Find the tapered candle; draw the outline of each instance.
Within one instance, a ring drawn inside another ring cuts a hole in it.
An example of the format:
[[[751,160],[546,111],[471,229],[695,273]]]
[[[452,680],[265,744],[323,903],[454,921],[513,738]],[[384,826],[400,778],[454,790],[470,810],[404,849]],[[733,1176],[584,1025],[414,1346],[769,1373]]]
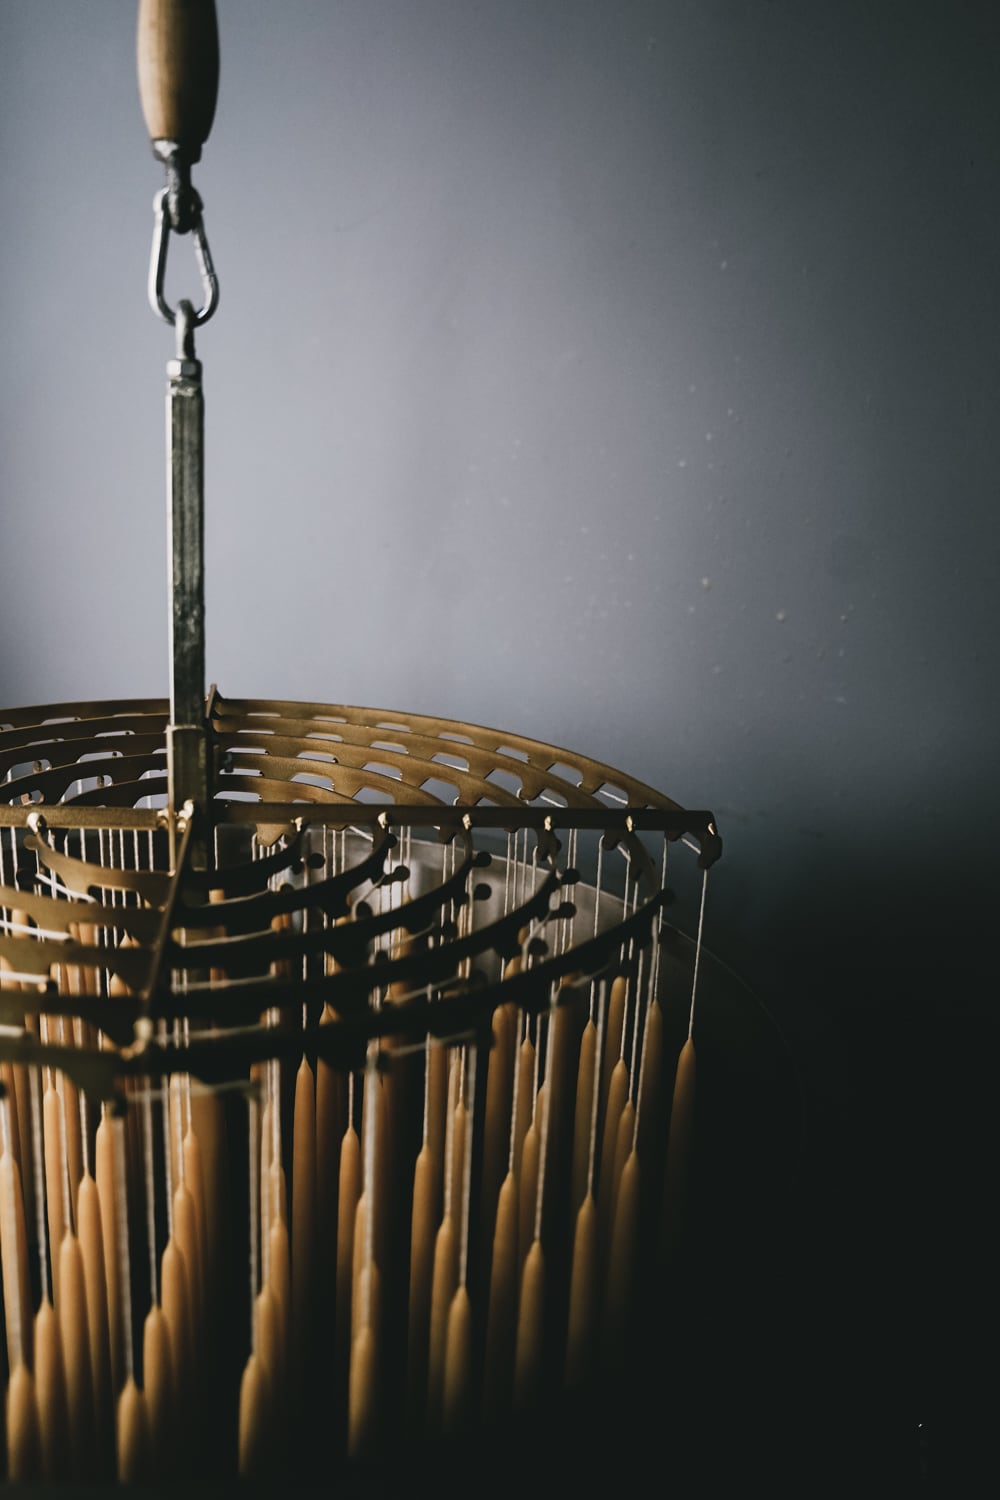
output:
[[[625,1375],[632,1346],[633,1320],[636,1311],[636,1270],[640,1221],[641,1169],[637,1151],[633,1147],[624,1165],[617,1195],[606,1285],[605,1311],[602,1354],[605,1367],[612,1378]]]
[[[270,1466],[271,1410],[271,1391],[268,1373],[261,1359],[255,1352],[251,1352],[244,1368],[240,1385],[238,1419],[238,1471],[241,1478],[259,1480],[268,1474]]]
[[[669,1263],[677,1252],[685,1229],[687,1209],[688,1183],[693,1142],[696,1077],[696,1059],[693,1039],[689,1036],[680,1051],[676,1067],[671,1108],[659,1226],[661,1254]]]
[[[449,1308],[446,1328],[442,1402],[442,1428],[445,1435],[455,1436],[469,1429],[474,1408],[473,1361],[473,1330],[472,1309],[467,1286],[461,1283],[455,1291]]]
[[[353,1257],[356,1208],[361,1191],[361,1161],[360,1140],[354,1126],[349,1126],[342,1139],[340,1153],[337,1222],[336,1299],[334,1338],[334,1376],[336,1384],[345,1391],[349,1372],[351,1337],[350,1317],[353,1288]]]
[[[41,1467],[43,1480],[51,1482],[69,1479],[70,1436],[65,1371],[58,1319],[55,1309],[50,1301],[43,1299],[35,1315],[34,1328],[34,1374],[41,1446]]]
[[[62,1144],[62,1112],[60,1099],[50,1074],[43,1096],[43,1131],[45,1166],[45,1189],[49,1244],[53,1247],[52,1261],[53,1303],[58,1307],[60,1284],[60,1267],[58,1251],[66,1225],[64,1215],[63,1177],[65,1172]]]
[[[603,1133],[604,1116],[611,1084],[611,1076],[621,1055],[627,1007],[628,987],[626,977],[619,974],[611,983],[607,1006],[607,1013],[604,1030],[605,1039],[598,1121],[599,1135]]]
[[[522,1148],[518,1184],[518,1239],[519,1273],[525,1262],[536,1232],[536,1213],[539,1171],[540,1167],[540,1126],[534,1119],[526,1132]],[[544,1103],[544,1084],[539,1091],[539,1103],[536,1109],[536,1115]]]
[[[153,1303],[144,1320],[142,1370],[144,1403],[149,1433],[151,1459],[157,1475],[171,1476],[175,1473],[176,1439],[174,1377],[171,1331],[162,1307]]]
[[[352,1339],[349,1374],[348,1455],[355,1460],[371,1457],[376,1452],[379,1415],[376,1335],[371,1326],[365,1325],[357,1331]]]
[[[309,1372],[316,1295],[315,1278],[316,1106],[314,1076],[308,1060],[303,1056],[297,1072],[294,1101],[292,1187],[292,1375],[299,1388]]]
[[[66,1382],[73,1479],[79,1481],[94,1479],[96,1473],[95,1416],[85,1271],[80,1245],[75,1235],[66,1230],[60,1249],[60,1301],[58,1312]]]
[[[592,1103],[595,1073],[597,1065],[597,1028],[593,1020],[588,1019],[581,1036],[576,1088],[570,1210],[574,1215],[583,1202],[588,1190],[592,1117]]]
[[[118,1480],[124,1484],[147,1484],[152,1477],[152,1453],[146,1400],[144,1394],[137,1386],[133,1377],[128,1375],[117,1401],[116,1416],[116,1443]]]
[[[187,1428],[193,1419],[191,1382],[194,1362],[191,1335],[190,1287],[184,1257],[172,1235],[166,1243],[161,1260],[160,1275],[160,1304],[168,1335],[174,1399],[174,1415],[178,1424]],[[154,1433],[158,1428],[160,1407],[154,1399],[152,1410]],[[149,1392],[148,1379],[144,1376],[145,1389]]]
[[[41,1444],[38,1413],[33,1376],[22,1360],[13,1367],[9,1379],[6,1398],[7,1480],[15,1484],[33,1484],[41,1478]]]
[[[592,1194],[588,1191],[576,1214],[571,1266],[565,1376],[569,1389],[584,1387],[594,1374],[598,1323],[597,1312],[599,1277],[598,1254],[598,1221],[596,1204]]]
[[[433,1266],[428,1358],[427,1403],[427,1422],[429,1431],[434,1434],[440,1430],[442,1405],[448,1312],[457,1285],[459,1243],[455,1224],[451,1213],[446,1213],[437,1231]]]
[[[91,1360],[97,1452],[96,1457],[98,1478],[111,1478],[114,1462],[114,1403],[113,1399],[103,1232],[99,1195],[95,1179],[86,1172],[81,1181],[78,1195],[79,1241],[84,1267]]]
[[[13,1369],[20,1360],[30,1357],[30,1346],[26,1351],[25,1344],[30,1337],[33,1308],[30,1281],[26,1225],[20,1172],[11,1149],[7,1148],[0,1157],[0,1256],[3,1272],[3,1297],[8,1356],[8,1368]],[[10,1101],[4,1098],[2,1105],[5,1121],[10,1110]]]
[[[518,1251],[518,1184],[511,1168],[502,1183],[498,1199],[492,1250],[484,1373],[483,1414],[487,1422],[495,1422],[509,1407],[511,1399],[516,1326],[517,1296],[520,1266]]]
[[[123,1387],[125,1376],[122,1318],[122,1291],[120,1283],[119,1256],[116,1244],[116,1227],[118,1219],[113,1125],[108,1115],[102,1115],[95,1136],[95,1180],[101,1215],[101,1230],[107,1298],[109,1351],[111,1366],[112,1389],[116,1397]]]
[[[514,1408],[521,1412],[538,1408],[544,1386],[544,1319],[545,1297],[545,1260],[541,1242],[537,1237],[532,1243],[521,1274],[516,1339],[513,1393]]]
[[[433,1179],[434,1163],[429,1143],[425,1139],[418,1153],[414,1168],[411,1221],[408,1310],[406,1413],[410,1426],[422,1428],[426,1402],[431,1292],[437,1212],[437,1196]]]

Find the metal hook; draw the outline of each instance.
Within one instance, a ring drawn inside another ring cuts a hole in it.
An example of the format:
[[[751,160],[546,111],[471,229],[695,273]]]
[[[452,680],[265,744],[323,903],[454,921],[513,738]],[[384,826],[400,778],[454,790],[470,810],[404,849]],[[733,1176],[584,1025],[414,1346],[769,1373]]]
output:
[[[167,188],[163,188],[154,198],[154,229],[148,287],[149,302],[154,312],[172,327],[176,322],[177,312],[170,307],[165,298],[164,285],[167,257],[171,228]],[[199,200],[195,194],[195,201],[191,227],[194,238],[194,248],[205,298],[203,306],[193,315],[193,327],[206,323],[218,307],[219,287],[208,244]]]
[[[194,330],[198,323],[191,301],[182,298],[178,303],[175,313],[176,358],[179,363],[193,362],[196,358],[194,343]]]

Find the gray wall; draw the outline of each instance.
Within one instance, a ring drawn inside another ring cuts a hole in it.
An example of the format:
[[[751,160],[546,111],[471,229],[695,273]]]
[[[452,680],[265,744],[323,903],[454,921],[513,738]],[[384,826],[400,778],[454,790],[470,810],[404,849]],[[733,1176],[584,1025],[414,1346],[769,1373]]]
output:
[[[223,294],[218,315],[197,337],[207,382],[208,674],[227,693],[393,706],[502,726],[590,753],[717,814],[727,847],[710,886],[706,939],[767,995],[789,1028],[831,1028],[879,997],[911,1002],[896,975],[925,976],[928,997],[964,962],[990,877],[996,810],[998,135],[995,5],[967,3],[641,0],[336,0],[220,0],[221,86],[215,126],[196,174]],[[145,303],[152,199],[163,177],[149,150],[135,83],[134,7],[119,0],[2,0],[0,7],[0,481],[0,701],[14,704],[166,692],[163,380],[173,338]],[[170,295],[197,293],[188,241],[173,241]]]

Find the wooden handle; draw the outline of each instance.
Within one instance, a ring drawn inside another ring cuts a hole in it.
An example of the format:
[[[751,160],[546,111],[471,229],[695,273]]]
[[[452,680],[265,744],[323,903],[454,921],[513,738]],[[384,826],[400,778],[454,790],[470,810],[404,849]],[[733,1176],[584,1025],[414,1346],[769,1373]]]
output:
[[[215,0],[139,0],[137,35],[137,59],[140,100],[151,141],[169,140],[176,143],[191,161],[197,161],[212,126],[218,90],[219,50]]]

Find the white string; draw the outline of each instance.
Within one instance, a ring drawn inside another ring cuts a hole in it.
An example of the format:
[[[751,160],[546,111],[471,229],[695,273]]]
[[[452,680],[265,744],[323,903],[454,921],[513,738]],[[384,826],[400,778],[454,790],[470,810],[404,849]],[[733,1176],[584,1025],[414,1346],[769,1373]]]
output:
[[[521,1035],[521,1027],[519,1019],[515,1040],[514,1065],[508,1160],[508,1172],[512,1173],[515,1165],[516,1130],[520,1076],[520,1050],[524,1040]]]
[[[428,1031],[424,1044],[423,1112],[422,1131],[422,1145],[427,1145],[429,1138],[430,1084],[430,1063],[431,1035]],[[427,997],[429,1004],[432,998],[432,987],[427,985]]]
[[[628,911],[630,880],[630,864],[626,860],[622,901],[622,915],[623,919],[628,916]],[[624,941],[620,946],[620,957],[623,964],[626,962],[626,953]]]
[[[4,1275],[9,1278],[14,1289],[10,1300],[9,1325],[14,1354],[14,1364],[24,1363],[24,1346],[21,1313],[19,1265],[19,1247],[16,1233],[11,1247],[14,1264],[4,1266]],[[2,1147],[10,1165],[7,1190],[8,1198],[7,1208],[11,1228],[15,1225],[17,1216],[14,1177],[15,1165],[11,1142],[10,1113],[10,1098],[5,1094],[0,1101],[0,1128],[2,1132]]]
[[[163,1125],[162,1135],[165,1178],[165,1196],[168,1238],[173,1238],[173,1172],[172,1151],[177,1148],[172,1144],[173,1140],[171,1081],[169,1077],[161,1077],[160,1099],[162,1103]],[[148,1098],[144,1103],[144,1118],[148,1120],[147,1129],[151,1140],[152,1134],[152,1089]],[[150,1165],[146,1168],[150,1179],[150,1186],[146,1189],[151,1192],[152,1176],[152,1145],[148,1147]],[[166,1023],[163,1022],[161,1034],[166,1037]]]
[[[126,1379],[132,1380],[134,1376],[134,1366],[130,1268],[125,1155],[124,1119],[111,1115],[113,1138],[116,1190],[116,1232],[120,1282]]]
[[[541,1236],[542,1215],[549,1120],[551,1105],[551,1081],[548,1077],[551,1053],[550,1036],[552,1016],[555,1006],[555,991],[553,987],[553,998],[550,1003],[549,1022],[546,1032],[546,1086],[539,1142],[538,1173],[535,1212],[534,1239],[539,1240]]]
[[[649,1012],[656,996],[655,977],[658,973],[659,953],[658,928],[654,925],[652,933],[653,953],[650,965],[651,973],[654,977],[651,983],[646,1010],[646,1022],[643,1032],[635,1106],[635,1127],[634,1142],[638,1140],[638,1129],[648,1046]]]
[[[707,867],[703,873],[702,887],[697,932],[693,974],[688,1035],[688,1039],[692,1039],[694,1017],[695,999],[701,950],[703,925],[708,872]]]
[[[474,894],[476,881],[475,866],[469,869],[466,879],[466,890],[467,900],[462,909],[465,930],[464,936],[471,937],[475,929],[475,909],[476,903]],[[467,979],[471,975],[472,965],[472,958],[471,954],[461,961],[460,971],[462,976]]]
[[[150,1282],[151,1304],[159,1305],[157,1267],[155,1216],[155,1185],[153,1147],[153,1128],[151,1103],[147,1100],[143,1107],[143,1138],[147,1229],[150,1266]],[[168,1235],[172,1237],[172,1209],[170,1193],[170,1136],[168,1127],[164,1132],[164,1145],[168,1218]]]
[[[82,1164],[84,1175],[91,1176],[89,1130],[87,1100],[87,1091],[81,1087],[78,1091],[78,1102],[80,1118],[81,1134]],[[73,1022],[74,1042],[79,1049],[84,1046],[83,1022],[77,1017]]]
[[[602,1073],[601,1062],[603,1047],[604,1021],[608,984],[606,977],[600,981],[598,990],[597,1013],[597,1030],[588,1153],[587,1191],[589,1196],[593,1196],[593,1184],[596,1154],[597,1128]]]
[[[192,1107],[191,1074],[183,1074],[181,1080],[186,1134],[190,1134],[192,1130]],[[182,1022],[182,1035],[185,1048],[189,1048],[190,1042],[190,1025],[189,1018],[185,1016]],[[183,1150],[181,1156],[182,1174],[186,1171]]]
[[[34,1174],[36,1185],[35,1198],[37,1239],[42,1301],[51,1301],[48,1254],[46,1202],[47,1190],[43,1161],[41,1087],[39,1067],[29,1068],[29,1079],[32,1109],[32,1141]]]
[[[465,1134],[465,1153],[463,1167],[463,1183],[462,1226],[459,1263],[459,1284],[464,1287],[467,1281],[467,1270],[469,1227],[471,1208],[472,1147],[475,1100],[475,1089],[478,1047],[473,1046],[470,1053],[468,1065],[469,1073],[467,1109],[468,1113],[468,1123]]]
[[[629,1096],[632,1096],[632,1086],[637,1074],[639,1047],[640,1022],[642,1010],[644,953],[640,952],[635,978],[634,989],[634,1002],[632,1040],[628,1061]]]
[[[281,1180],[282,1153],[280,1108],[280,1065],[276,1059],[271,1064],[273,1080],[271,1095],[272,1117],[272,1139],[271,1174],[273,1185],[273,1198],[269,1210],[270,1217],[272,1224],[279,1216]],[[274,1011],[274,1018],[277,1025],[278,1012]]]
[[[360,1325],[367,1327],[371,1325],[372,1271],[374,1260],[374,1228],[376,1189],[375,1180],[376,1145],[376,1117],[378,1110],[378,1098],[376,1090],[377,1074],[375,1059],[377,1055],[377,1043],[371,1043],[369,1050],[369,1058],[364,1081],[366,1109],[365,1113],[364,1172],[364,1191],[366,1200],[364,1266],[368,1273],[364,1279],[365,1301]]]
[[[594,891],[594,919],[593,936],[597,938],[599,931],[599,923],[602,892],[603,864],[603,835],[598,840],[597,864]],[[590,1019],[593,1019],[597,985],[596,980],[591,982],[589,1001],[589,1011]]]
[[[618,1059],[625,1061],[628,1015],[632,989],[632,985],[628,974],[624,976],[625,982],[625,1003],[623,1007],[621,1029],[617,1042]]]
[[[578,903],[571,900],[572,914],[564,918],[562,926],[561,952],[565,953],[573,946],[575,939],[575,926]],[[570,832],[567,844],[567,861],[569,866],[575,869],[577,862],[577,831],[574,827]]]
[[[444,1217],[450,1216],[452,1211],[452,1175],[455,1098],[456,1091],[455,1078],[455,1061],[453,1053],[449,1058],[449,1068],[445,1149]]]
[[[270,1167],[267,1171],[267,1181],[265,1177],[264,1159],[268,1146],[266,1125],[268,1108],[273,1112],[273,1101],[270,1085],[270,1065],[264,1063],[264,1106],[261,1112],[260,1129],[259,1211],[260,1217],[261,1269],[262,1286],[270,1283],[271,1270],[269,1229],[271,1224],[270,1189]],[[273,1141],[273,1129],[269,1140]]]
[[[68,1156],[68,1140],[65,1080],[61,1071],[53,1070],[58,1104],[60,1149],[62,1160],[60,1185],[62,1200],[64,1225],[66,1230],[72,1233],[74,1229],[70,1183],[70,1166]],[[65,1018],[59,1017],[59,1043],[65,1046]]]
[[[599,927],[600,897],[602,893],[603,883],[604,838],[602,834],[598,839],[597,854],[597,862],[595,882],[594,937],[598,935]]]
[[[255,1093],[249,1093],[247,1100],[248,1109],[249,1171],[249,1264],[250,1286],[250,1340],[251,1352],[257,1352],[257,1332],[256,1301],[258,1293],[258,1241],[260,1233],[260,1211],[259,1104]]]
[[[540,1082],[540,1072],[543,1047],[541,1020],[540,1015],[535,1017],[535,1033],[533,1067],[533,1079],[532,1120],[533,1122]]]
[[[661,952],[659,941],[659,935],[661,928],[662,906],[661,913],[657,915],[653,930],[655,946],[654,950],[655,959],[652,983],[652,994],[654,998],[660,994]],[[664,836],[662,861],[661,865],[660,888],[661,896],[665,893],[667,873],[667,857],[669,845],[668,839]]]
[[[173,1135],[173,1157],[175,1172],[176,1186],[185,1183],[185,1174],[183,1144],[184,1124],[184,1097],[182,1076],[174,1074],[169,1083],[168,1090],[172,1095],[169,1113],[171,1130]],[[179,1048],[181,1039],[179,1018],[174,1020],[174,1043]]]

